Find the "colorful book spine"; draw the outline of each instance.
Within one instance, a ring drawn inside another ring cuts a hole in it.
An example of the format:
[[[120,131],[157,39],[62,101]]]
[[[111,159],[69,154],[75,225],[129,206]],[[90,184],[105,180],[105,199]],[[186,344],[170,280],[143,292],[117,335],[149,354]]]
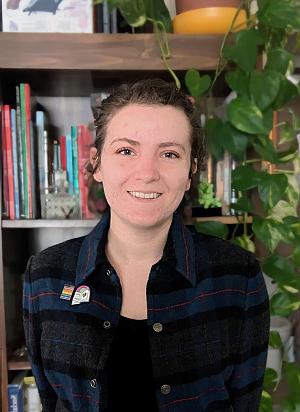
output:
[[[18,162],[18,170],[19,192],[19,200],[20,218],[25,218],[25,213],[24,209],[25,201],[25,194],[24,190],[25,190],[24,176],[23,155],[22,138],[22,134],[21,130],[22,130],[21,120],[20,97],[20,91],[19,86],[16,86],[16,134],[17,140]]]
[[[16,219],[20,219],[20,212],[19,189],[18,168],[18,154],[17,145],[16,124],[16,111],[15,109],[11,109],[11,126],[12,144],[13,164],[13,168],[14,190],[14,199],[15,217]]]
[[[79,178],[79,187],[80,195],[81,211],[82,217],[88,219],[96,217],[89,209],[88,204],[88,194],[89,190],[88,186],[88,182],[86,178],[86,166],[89,160],[90,148],[93,142],[93,138],[90,132],[87,127],[83,125],[79,125],[77,128],[78,142],[78,156]]]
[[[2,211],[3,217],[9,217],[9,213],[8,194],[8,177],[7,162],[6,143],[5,134],[5,130],[4,111],[3,106],[1,106],[1,134],[2,138],[1,140],[3,157],[2,155],[3,162],[3,166],[2,164],[3,170],[3,203],[2,205],[3,209]]]
[[[34,183],[33,179],[32,170],[34,158],[32,157],[33,153],[31,145],[32,145],[32,137],[31,112],[30,95],[31,97],[30,85],[26,83],[24,85],[25,111],[26,127],[26,136],[27,158],[27,162],[28,184],[28,197],[29,203],[28,201],[29,211],[29,218],[32,219],[33,217],[33,205],[34,201],[33,196],[33,192]]]
[[[75,193],[79,193],[78,171],[78,153],[77,134],[77,127],[75,126],[71,126],[71,133],[72,147],[73,167],[73,185]]]
[[[8,197],[9,219],[15,219],[15,214],[14,203],[15,205],[14,196],[14,188],[13,165],[13,155],[12,144],[11,123],[10,106],[5,104],[3,108],[4,110],[5,134],[5,144],[7,164],[8,186]]]
[[[73,193],[74,192],[73,183],[73,162],[72,147],[72,143],[71,134],[67,134],[66,137],[66,147],[67,167],[67,174],[69,186],[68,189],[69,193]]]
[[[59,140],[60,150],[60,161],[62,170],[67,170],[67,166],[66,149],[66,136],[60,136],[58,140]]]
[[[30,168],[30,164],[28,161],[29,157],[27,142],[26,134],[26,130],[25,99],[25,93],[24,84],[20,84],[20,107],[21,129],[22,152],[23,166],[23,172],[24,194],[24,217],[29,219],[29,196],[28,167],[28,163]]]
[[[45,156],[44,133],[45,127],[44,112],[42,111],[36,111],[36,124],[38,153],[38,173],[39,185],[39,189],[41,193],[44,193],[46,187],[48,187],[48,184],[46,184],[45,163]]]

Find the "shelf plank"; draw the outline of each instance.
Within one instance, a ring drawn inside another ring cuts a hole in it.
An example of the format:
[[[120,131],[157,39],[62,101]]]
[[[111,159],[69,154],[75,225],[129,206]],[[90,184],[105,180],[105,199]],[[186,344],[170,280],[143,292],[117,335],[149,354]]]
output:
[[[57,219],[53,220],[43,219],[13,220],[2,220],[2,228],[14,228],[18,229],[35,228],[45,228],[49,227],[54,228],[78,228],[93,227],[99,222],[100,218],[98,219],[91,219],[87,220],[81,219],[83,220],[77,219],[79,220]]]
[[[201,217],[193,218],[194,223],[197,222],[216,221],[226,224],[236,224],[240,222],[241,224],[242,220],[242,216],[237,217],[235,216],[214,216],[210,217]],[[248,216],[247,221],[249,224],[253,222],[253,218],[252,216]]]
[[[40,69],[71,70],[124,71],[165,70],[154,34],[150,33],[140,34],[131,34],[127,33],[117,34],[46,33],[0,33],[0,69]],[[169,43],[172,54],[170,64],[174,70],[186,70],[192,67],[202,70],[213,70],[217,65],[220,47],[223,39],[223,35],[186,35],[168,34]]]
[[[28,360],[22,360],[24,359],[19,360],[12,358],[13,359],[9,359],[7,364],[8,366],[8,370],[30,370],[31,368],[30,364]]]
[[[95,226],[101,218],[100,216],[98,219],[83,220],[70,220],[64,219],[50,220],[46,219],[26,220],[2,220],[2,228],[12,229],[43,228],[48,228],[46,227],[55,228],[91,228]],[[227,224],[235,224],[239,222],[235,216],[212,216],[210,217],[201,217],[193,218],[189,220],[188,224],[192,224],[196,222],[207,221],[218,221]],[[252,223],[253,219],[250,215],[247,219],[247,223]]]

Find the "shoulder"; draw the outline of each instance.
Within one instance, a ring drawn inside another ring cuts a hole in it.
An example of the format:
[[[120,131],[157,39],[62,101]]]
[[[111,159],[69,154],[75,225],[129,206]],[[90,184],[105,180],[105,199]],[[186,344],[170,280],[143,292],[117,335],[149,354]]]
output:
[[[197,266],[201,266],[208,267],[216,272],[220,274],[237,274],[249,277],[255,276],[260,270],[260,266],[254,254],[229,241],[217,237],[199,233],[193,230],[192,232],[195,254],[195,258]]]
[[[74,238],[52,246],[47,248],[36,254],[30,257],[27,263],[27,269],[30,269],[31,274],[38,271],[53,269],[72,271],[76,270],[77,260],[82,243],[86,236],[81,236],[83,237]]]

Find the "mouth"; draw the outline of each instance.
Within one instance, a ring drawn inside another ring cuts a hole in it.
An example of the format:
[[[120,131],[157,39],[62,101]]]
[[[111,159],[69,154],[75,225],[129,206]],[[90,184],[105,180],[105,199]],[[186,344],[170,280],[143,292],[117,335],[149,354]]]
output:
[[[133,197],[137,199],[143,199],[150,200],[159,198],[162,194],[163,193],[155,192],[142,192],[132,191],[128,191],[129,194]]]

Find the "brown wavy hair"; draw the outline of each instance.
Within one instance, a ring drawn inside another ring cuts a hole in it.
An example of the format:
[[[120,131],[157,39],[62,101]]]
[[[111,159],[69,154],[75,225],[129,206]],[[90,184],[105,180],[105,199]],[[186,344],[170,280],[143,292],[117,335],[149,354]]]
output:
[[[204,139],[201,132],[200,117],[193,104],[191,97],[187,95],[184,91],[177,89],[175,84],[158,78],[126,82],[116,87],[111,90],[109,96],[102,101],[100,105],[95,108],[94,122],[96,130],[96,137],[93,145],[97,150],[96,161],[94,167],[90,164],[88,166],[88,171],[93,175],[99,166],[101,161],[101,155],[106,135],[107,127],[110,120],[117,111],[129,104],[154,105],[169,105],[177,108],[185,113],[190,125],[191,159],[190,178],[192,174],[192,166],[197,158],[198,168],[200,167],[205,155]]]

